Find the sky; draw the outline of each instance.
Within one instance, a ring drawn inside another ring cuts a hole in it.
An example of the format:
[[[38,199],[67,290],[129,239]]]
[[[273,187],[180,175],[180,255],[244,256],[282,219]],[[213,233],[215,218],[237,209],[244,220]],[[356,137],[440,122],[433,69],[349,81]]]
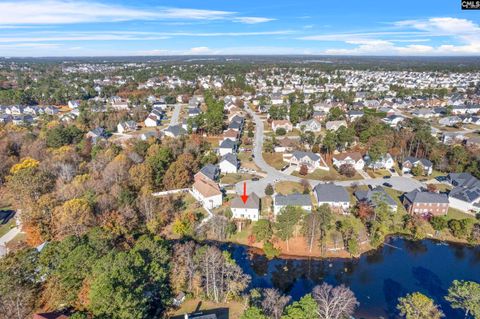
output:
[[[399,0],[395,1],[353,0],[183,0],[166,1],[138,0],[87,0],[77,1],[55,0],[0,0],[0,56],[18,57],[66,56],[223,55],[298,54],[315,55],[442,56],[480,56],[480,10],[461,11],[461,0]]]

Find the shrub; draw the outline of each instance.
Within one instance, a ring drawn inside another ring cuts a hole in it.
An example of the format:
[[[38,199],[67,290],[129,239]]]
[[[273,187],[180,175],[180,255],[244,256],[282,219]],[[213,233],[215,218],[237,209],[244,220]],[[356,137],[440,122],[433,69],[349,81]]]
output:
[[[279,128],[277,129],[276,129],[275,133],[277,134],[275,135],[282,136],[286,135],[287,132],[286,131],[284,128]]]

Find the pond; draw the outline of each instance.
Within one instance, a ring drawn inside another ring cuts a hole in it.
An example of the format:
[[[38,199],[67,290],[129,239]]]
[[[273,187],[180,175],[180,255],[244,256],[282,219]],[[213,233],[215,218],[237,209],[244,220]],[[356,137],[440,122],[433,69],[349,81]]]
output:
[[[397,313],[396,308],[398,298],[412,292],[419,291],[433,298],[441,307],[447,318],[463,318],[463,312],[452,309],[444,299],[448,288],[454,279],[480,281],[480,247],[470,247],[462,245],[441,243],[431,240],[414,241],[398,237],[392,237],[379,249],[363,255],[358,259],[314,259],[310,260],[282,259],[267,260],[263,255],[249,254],[247,247],[232,245],[228,247],[237,263],[252,277],[251,288],[263,288],[274,287],[292,296],[293,300],[297,300],[311,291],[314,286],[325,281],[334,285],[345,284],[354,292],[360,304],[355,315],[356,318],[396,318]]]

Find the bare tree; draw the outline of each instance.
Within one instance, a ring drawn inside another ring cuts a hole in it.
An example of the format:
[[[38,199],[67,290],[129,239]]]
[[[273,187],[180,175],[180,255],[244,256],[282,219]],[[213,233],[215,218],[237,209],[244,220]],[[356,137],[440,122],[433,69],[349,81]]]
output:
[[[342,285],[334,287],[326,283],[322,283],[324,284],[314,287],[312,294],[318,305],[318,314],[320,319],[338,319],[350,317],[354,313],[355,309],[359,304],[353,292],[346,286]]]
[[[291,296],[282,295],[277,289],[269,288],[264,290],[263,296],[264,298],[261,304],[265,314],[271,318],[275,319],[279,319],[281,316],[285,307],[290,300]]]

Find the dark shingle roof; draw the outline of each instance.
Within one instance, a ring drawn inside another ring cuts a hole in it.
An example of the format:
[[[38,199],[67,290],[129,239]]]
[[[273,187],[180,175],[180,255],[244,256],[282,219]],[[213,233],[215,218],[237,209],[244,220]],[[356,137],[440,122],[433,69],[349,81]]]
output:
[[[350,198],[348,193],[344,187],[332,184],[331,182],[327,184],[319,184],[314,188],[314,192],[316,192],[316,195],[319,202],[349,202]]]
[[[279,194],[274,197],[274,201],[275,205],[282,206],[289,206],[287,205],[296,206],[311,206],[312,204],[311,200],[310,195],[306,194],[295,194],[285,195]]]
[[[238,165],[238,160],[236,154],[228,153],[221,158],[220,162],[225,161],[227,161],[232,164],[236,166]]]
[[[294,157],[298,159],[299,160],[305,157],[306,156],[310,158],[310,159],[314,161],[318,161],[320,158],[320,156],[312,152],[296,151],[294,151],[292,155]]]
[[[231,204],[231,208],[246,208],[259,209],[260,207],[260,200],[258,196],[254,193],[250,193],[248,198],[246,202],[247,203],[244,203],[240,196],[236,196],[232,201]]]
[[[216,165],[210,164],[208,164],[206,165],[200,169],[200,172],[212,180],[215,180],[218,175],[219,169]]]
[[[446,194],[442,194],[431,192],[425,191],[421,191],[417,189],[405,194],[405,196],[410,202],[415,203],[449,203],[448,198]]]
[[[380,186],[376,186],[378,187],[371,189],[367,191],[363,191],[359,190],[354,193],[355,197],[360,201],[365,201],[374,206],[379,203],[377,202],[379,201],[383,201],[389,205],[390,206],[397,205],[397,204],[393,198],[386,193],[384,189]]]

